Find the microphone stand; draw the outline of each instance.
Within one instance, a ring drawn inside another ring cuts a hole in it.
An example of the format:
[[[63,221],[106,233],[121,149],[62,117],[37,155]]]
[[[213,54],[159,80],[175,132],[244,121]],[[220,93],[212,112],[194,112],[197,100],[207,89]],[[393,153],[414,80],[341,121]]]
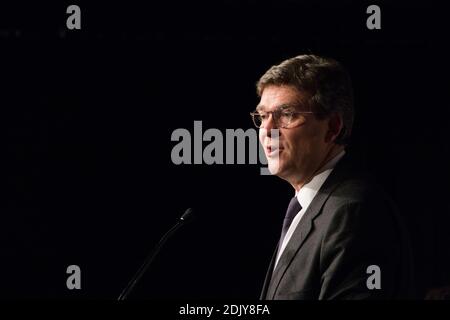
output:
[[[132,279],[124,289],[118,298],[118,301],[122,301],[126,299],[132,291],[136,285],[145,273],[155,258],[158,254],[165,243],[180,227],[184,225],[187,220],[192,216],[192,209],[188,208],[178,221],[177,224],[172,227],[161,239],[150,255],[146,259],[145,261],[136,273]]]

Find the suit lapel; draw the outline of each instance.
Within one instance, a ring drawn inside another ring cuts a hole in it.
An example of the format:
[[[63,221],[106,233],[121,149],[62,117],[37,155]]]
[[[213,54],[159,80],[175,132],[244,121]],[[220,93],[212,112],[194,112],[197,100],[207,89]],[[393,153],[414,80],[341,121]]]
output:
[[[302,217],[286,247],[281,255],[275,270],[273,270],[272,277],[266,292],[264,292],[267,299],[273,299],[278,288],[280,282],[282,278],[293,259],[304,243],[306,238],[313,228],[313,220],[320,213],[323,206],[332,192],[339,184],[342,180],[342,175],[345,171],[346,163],[344,157],[336,166],[330,175],[324,183],[306,211]],[[277,251],[275,251],[275,258],[272,259],[271,266],[268,273],[271,271],[274,265]]]
[[[266,273],[262,291],[261,290],[260,300],[263,300],[267,299],[266,294],[267,296],[267,291],[272,277],[273,269],[275,264],[278,248],[278,244],[272,256],[270,264]]]
[[[280,257],[277,266],[273,272],[271,281],[267,293],[267,297],[272,300],[274,296],[283,275],[294,257],[303,244],[306,238],[311,231],[312,227],[312,220],[320,211],[320,209],[325,200],[321,198],[319,202],[316,196],[300,221],[292,236]]]

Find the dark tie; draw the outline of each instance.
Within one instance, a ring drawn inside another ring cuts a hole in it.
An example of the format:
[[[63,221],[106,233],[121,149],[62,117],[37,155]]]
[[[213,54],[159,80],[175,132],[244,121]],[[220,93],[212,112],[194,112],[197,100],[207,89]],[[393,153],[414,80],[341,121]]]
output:
[[[278,250],[280,250],[285,236],[294,218],[302,208],[296,196],[294,196],[291,200],[288,207],[284,220],[283,225],[283,227],[279,243]]]
[[[299,202],[298,201],[296,196],[294,196],[290,201],[285,216],[281,235],[278,246],[277,253],[277,257],[279,253],[285,236],[295,216],[299,213],[302,208]],[[272,269],[272,273],[270,282],[271,284],[274,276],[274,269]],[[275,264],[274,263],[273,268],[275,268]],[[267,297],[267,291],[266,293],[266,299]],[[269,286],[270,288],[270,283]]]

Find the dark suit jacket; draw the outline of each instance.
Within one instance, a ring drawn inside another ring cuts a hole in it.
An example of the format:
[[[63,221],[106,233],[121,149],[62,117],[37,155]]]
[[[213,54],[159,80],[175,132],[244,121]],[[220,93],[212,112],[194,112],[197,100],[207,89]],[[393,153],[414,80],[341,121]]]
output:
[[[337,165],[322,186],[301,219],[289,242],[281,256],[276,268],[273,270],[276,254],[275,250],[266,277],[260,299],[304,300],[353,299],[384,299],[413,298],[412,256],[405,227],[392,202],[380,188],[363,175],[354,173],[351,161],[346,154]],[[368,273],[367,269],[371,264],[380,267],[380,276],[381,289],[369,289],[366,282],[373,272]]]

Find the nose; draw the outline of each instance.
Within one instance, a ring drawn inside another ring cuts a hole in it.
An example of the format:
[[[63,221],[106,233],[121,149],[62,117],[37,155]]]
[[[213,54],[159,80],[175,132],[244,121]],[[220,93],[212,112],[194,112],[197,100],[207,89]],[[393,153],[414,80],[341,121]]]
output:
[[[271,130],[273,129],[277,129],[276,124],[274,120],[274,118],[273,113],[271,113],[268,118],[264,125],[264,129],[268,132],[266,133],[268,137],[271,137]]]

